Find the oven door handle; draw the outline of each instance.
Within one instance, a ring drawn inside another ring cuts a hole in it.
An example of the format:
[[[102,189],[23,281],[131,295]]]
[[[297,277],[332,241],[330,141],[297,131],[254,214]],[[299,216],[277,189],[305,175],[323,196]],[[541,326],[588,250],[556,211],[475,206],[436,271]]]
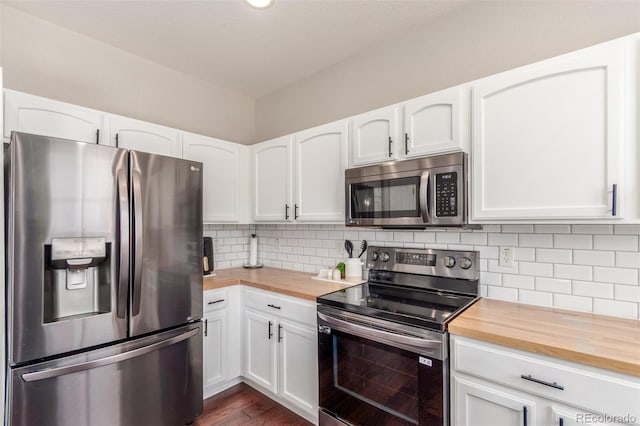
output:
[[[423,171],[420,178],[419,195],[419,200],[420,208],[422,219],[424,223],[430,223],[429,214],[429,183],[430,171]]]
[[[340,319],[318,312],[317,314],[320,319],[337,330],[378,342],[383,344],[396,343],[406,346],[412,347],[416,349],[435,349],[442,347],[442,342],[438,340],[426,339],[404,335],[378,329],[366,327],[346,320]]]

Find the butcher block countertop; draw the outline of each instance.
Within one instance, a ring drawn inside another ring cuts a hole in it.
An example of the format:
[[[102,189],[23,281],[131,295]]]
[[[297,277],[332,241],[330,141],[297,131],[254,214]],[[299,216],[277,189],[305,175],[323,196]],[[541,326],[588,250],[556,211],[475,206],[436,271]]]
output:
[[[275,292],[316,302],[318,296],[346,288],[353,284],[342,284],[311,279],[312,274],[288,270],[268,268],[251,269],[239,268],[215,270],[216,276],[204,276],[204,291],[240,284]]]
[[[489,299],[481,299],[449,323],[448,329],[450,333],[522,350],[615,371],[640,377],[640,321],[552,308],[541,307]]]

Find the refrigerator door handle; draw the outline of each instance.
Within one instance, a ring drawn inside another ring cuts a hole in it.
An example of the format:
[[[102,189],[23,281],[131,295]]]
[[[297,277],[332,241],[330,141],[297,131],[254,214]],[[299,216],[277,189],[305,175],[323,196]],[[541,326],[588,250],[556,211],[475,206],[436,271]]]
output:
[[[120,362],[140,356],[175,344],[188,339],[199,333],[199,329],[197,328],[177,336],[146,346],[126,352],[91,361],[68,366],[61,367],[42,370],[23,374],[22,379],[26,382],[33,382],[87,370]]]
[[[134,226],[134,274],[133,279],[132,316],[136,316],[140,313],[142,278],[143,240],[143,223],[142,205],[141,182],[141,175],[135,166],[132,170],[133,202]]]
[[[129,249],[130,245],[129,236],[129,214],[128,191],[128,186],[126,169],[122,169],[117,172],[118,215],[119,225],[117,232],[119,243],[118,277],[117,304],[117,318],[125,318],[127,301],[129,268]]]

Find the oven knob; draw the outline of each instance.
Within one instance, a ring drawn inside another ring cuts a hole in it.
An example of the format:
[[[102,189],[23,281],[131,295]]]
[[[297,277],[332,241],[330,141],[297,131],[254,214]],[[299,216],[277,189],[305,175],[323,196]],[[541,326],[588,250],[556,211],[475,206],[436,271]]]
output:
[[[462,269],[469,269],[472,265],[472,260],[466,257],[462,257],[459,261],[459,264]]]
[[[388,252],[382,252],[380,255],[380,257],[383,262],[387,262],[390,258],[390,256]]]
[[[374,261],[378,260],[378,258],[379,256],[377,251],[373,251],[371,254],[371,260]]]
[[[454,257],[450,256],[446,256],[444,259],[444,266],[448,268],[451,268],[456,265],[455,264],[456,262]]]

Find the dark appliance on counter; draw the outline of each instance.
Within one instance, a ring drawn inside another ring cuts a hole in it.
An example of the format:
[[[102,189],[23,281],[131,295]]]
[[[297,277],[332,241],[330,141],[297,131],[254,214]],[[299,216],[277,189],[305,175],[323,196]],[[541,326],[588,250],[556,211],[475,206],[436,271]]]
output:
[[[214,261],[213,246],[213,242],[211,237],[203,237],[203,247],[204,251],[203,256],[203,275],[209,275],[214,269]]]
[[[369,247],[366,267],[370,268],[368,282],[318,297],[319,407],[319,425],[363,425],[382,424],[432,426],[449,424],[449,371],[447,323],[477,300],[479,283],[478,252],[380,247]]]
[[[460,152],[349,169],[345,170],[345,226],[396,228],[422,228],[438,226],[457,227],[469,227],[467,220],[467,154]]]
[[[7,230],[6,261],[7,268],[6,309],[7,366],[6,375],[6,424],[14,426],[31,425],[174,425],[190,423],[202,412],[202,301],[202,163],[107,146],[13,132],[5,161]]]

